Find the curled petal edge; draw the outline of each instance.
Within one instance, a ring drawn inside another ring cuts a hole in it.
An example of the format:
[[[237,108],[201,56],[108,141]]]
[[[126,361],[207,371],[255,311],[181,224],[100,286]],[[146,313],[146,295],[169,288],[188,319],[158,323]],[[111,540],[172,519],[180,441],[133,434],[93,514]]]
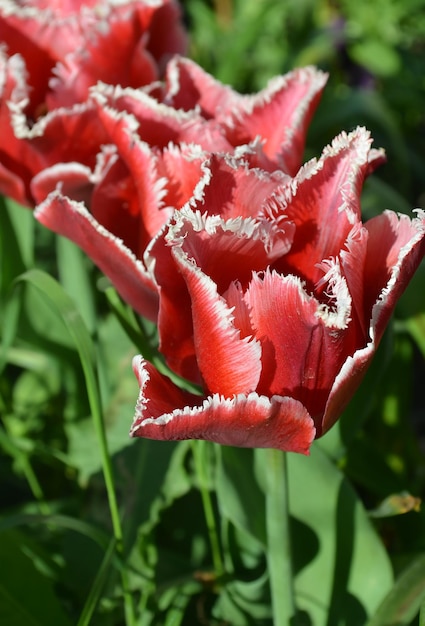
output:
[[[370,340],[365,347],[356,351],[353,356],[349,356],[346,360],[335,380],[328,399],[322,423],[322,429],[317,436],[323,435],[333,426],[355,392],[358,388],[377,349],[386,326],[394,310],[396,304],[425,253],[425,211],[417,209],[417,218],[410,221],[411,237],[409,242],[401,241],[397,261],[393,266],[387,283],[379,295],[372,309],[369,327],[369,334]],[[386,211],[379,218],[380,220],[387,219],[392,223],[393,228],[402,230],[402,226],[407,227],[409,218],[405,215],[396,216],[393,212]]]
[[[274,396],[270,398],[252,392],[248,394],[239,394],[228,399],[218,394],[214,394],[206,398],[192,396],[199,404],[190,406],[183,402],[191,396],[178,388],[139,356],[133,360],[133,368],[141,386],[135,417],[130,433],[131,437],[142,437],[159,440],[205,439],[221,444],[242,447],[273,448],[300,453],[308,455],[315,433],[313,421],[306,408],[298,401],[290,397]],[[177,400],[179,395],[182,403],[180,408],[169,407],[170,411],[152,416],[151,408],[157,408],[157,399],[150,394],[160,389],[164,391],[168,388],[172,399]]]
[[[72,201],[58,191],[53,191],[35,210],[34,215],[37,220],[49,229],[74,241],[93,261],[110,280],[125,301],[129,303],[137,312],[152,320],[156,319],[158,308],[158,297],[156,285],[141,261],[134,256],[130,249],[126,247],[122,240],[116,237],[99,224],[88,211],[83,203]]]

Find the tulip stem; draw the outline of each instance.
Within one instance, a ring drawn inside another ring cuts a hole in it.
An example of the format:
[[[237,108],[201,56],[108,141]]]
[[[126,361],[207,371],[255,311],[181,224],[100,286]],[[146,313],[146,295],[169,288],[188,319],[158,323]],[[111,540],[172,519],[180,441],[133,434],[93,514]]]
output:
[[[285,452],[273,449],[265,450],[267,460],[266,477],[267,482],[266,501],[267,558],[270,582],[274,626],[287,626],[292,623],[296,612],[294,596],[290,535],[290,525],[288,499],[287,461]]]
[[[208,486],[208,480],[204,468],[209,466],[206,459],[206,447],[208,442],[201,440],[192,440],[192,448],[198,482],[202,500],[205,518],[209,537],[213,564],[216,578],[219,578],[224,572],[224,568],[218,536],[216,523],[210,490]]]

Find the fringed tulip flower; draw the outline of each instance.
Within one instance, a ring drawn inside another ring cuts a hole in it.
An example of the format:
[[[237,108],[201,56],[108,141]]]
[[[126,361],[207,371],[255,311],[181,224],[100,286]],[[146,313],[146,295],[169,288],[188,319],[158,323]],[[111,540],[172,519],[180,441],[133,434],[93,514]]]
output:
[[[130,0],[122,2],[88,0],[63,2],[34,0],[24,3],[11,0],[5,0],[0,7],[0,128],[2,136],[0,155],[0,191],[9,195],[22,204],[33,206],[34,200],[30,190],[31,179],[45,168],[62,162],[75,162],[93,168],[101,145],[107,141],[95,117],[95,107],[87,101],[90,88],[99,81],[115,85],[139,87],[150,84],[160,78],[170,57],[186,50],[186,37],[179,19],[179,6],[174,0],[160,0],[154,3],[144,0]]]
[[[241,95],[228,86],[222,84],[189,59],[176,57],[167,65],[165,87],[163,97],[164,102],[184,111],[197,110],[207,120],[212,120],[221,128],[224,135],[232,146],[247,144],[259,139],[261,146],[257,159],[257,165],[268,170],[279,169],[292,176],[296,174],[302,163],[306,133],[326,82],[327,75],[313,67],[297,69],[285,75],[273,78],[264,90],[252,95]]]
[[[214,119],[205,117],[197,108],[186,110],[164,104],[145,91],[100,83],[91,89],[87,115],[94,110],[93,126],[104,140],[96,164],[78,163],[58,163],[41,171],[31,182],[31,193],[40,204],[35,213],[37,219],[50,229],[71,239],[86,252],[115,285],[124,299],[143,315],[155,320],[158,301],[154,279],[150,277],[144,255],[148,246],[175,211],[190,201],[197,186],[205,187],[209,161],[224,164],[225,157],[211,156],[217,153],[232,155],[241,165],[241,171],[253,170],[246,177],[253,179],[258,178],[253,169],[262,159],[263,145],[248,128],[244,137],[249,144],[235,145],[229,140],[227,113]],[[289,137],[293,138],[293,162],[301,158],[300,147],[304,143],[305,125],[325,78],[321,72],[308,68],[276,82],[278,88],[267,88],[264,93],[247,98],[233,94],[233,102],[239,111],[253,109],[264,119],[270,106],[280,112],[282,132],[277,140],[282,140],[282,150],[289,151]],[[289,174],[276,169],[277,162],[268,176],[267,188],[276,187],[278,181],[291,179]],[[117,265],[116,258],[122,259],[126,256],[125,271]],[[264,195],[266,171],[257,192]],[[204,209],[213,214],[216,209],[207,202]],[[223,170],[223,188],[227,187],[228,174]],[[302,113],[293,114],[296,100]],[[269,140],[266,135],[260,140],[266,145]],[[285,89],[290,105],[284,99]]]
[[[201,395],[185,392],[141,357],[134,358],[133,367],[141,388],[131,435],[163,440],[198,438],[236,446],[267,447],[307,453],[313,438],[322,435],[334,424],[357,388],[377,348],[396,303],[425,253],[425,212],[419,211],[414,219],[388,211],[362,224],[359,197],[365,175],[382,160],[382,153],[370,149],[371,139],[363,128],[348,135],[341,133],[319,158],[306,164],[292,181],[270,191],[267,180],[262,200],[257,188],[250,207],[249,194],[223,193],[220,176],[212,176],[196,201],[182,209],[151,248],[160,296],[159,332],[162,350],[171,367],[200,385]],[[208,200],[212,203],[214,215],[210,215]],[[241,174],[236,168],[234,178]]]

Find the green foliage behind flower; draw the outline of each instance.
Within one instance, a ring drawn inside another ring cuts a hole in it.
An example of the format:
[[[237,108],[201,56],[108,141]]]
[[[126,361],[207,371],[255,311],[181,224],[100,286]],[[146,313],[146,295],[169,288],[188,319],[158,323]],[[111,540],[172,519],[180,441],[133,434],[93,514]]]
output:
[[[385,208],[405,211],[425,203],[423,177],[425,169],[425,90],[424,67],[425,43],[425,0],[381,0],[372,3],[367,0],[330,2],[325,0],[285,0],[279,3],[272,0],[217,0],[213,2],[202,0],[183,0],[191,35],[190,55],[209,72],[243,92],[257,91],[272,76],[306,64],[313,64],[330,73],[327,89],[311,128],[309,145],[313,154],[343,129],[349,130],[359,124],[369,128],[377,146],[386,148],[389,164],[380,172],[366,203],[375,212]]]

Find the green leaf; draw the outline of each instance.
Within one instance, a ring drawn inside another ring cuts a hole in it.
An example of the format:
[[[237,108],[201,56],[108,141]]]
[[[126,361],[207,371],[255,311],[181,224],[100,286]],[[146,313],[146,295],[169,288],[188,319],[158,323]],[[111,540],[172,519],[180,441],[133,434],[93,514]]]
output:
[[[307,611],[313,619],[314,626],[330,626],[337,623],[353,626],[364,622],[368,615],[373,613],[392,584],[392,569],[388,556],[359,499],[341,472],[315,444],[309,457],[293,454],[288,457],[289,473],[290,512],[313,532],[317,539],[318,550],[314,557],[299,571],[295,581],[296,596],[299,608]],[[304,547],[294,532],[293,543],[296,562],[302,560]]]
[[[260,623],[260,620],[270,620],[272,616],[269,593],[269,583],[267,570],[260,577],[252,581],[243,581],[235,580],[226,585],[214,607],[213,612],[215,617],[220,618],[233,626],[254,626]]]
[[[34,218],[33,211],[27,207],[21,205],[9,198],[4,198],[4,202],[16,237],[16,240],[23,264],[22,270],[17,267],[13,268],[19,273],[23,271],[24,267],[28,268],[34,266],[34,256],[35,242],[37,235],[37,229],[44,229]],[[7,249],[9,253],[14,253],[11,247],[12,241],[8,241]]]
[[[23,257],[24,251],[19,244],[19,227],[13,223],[11,212],[0,197],[0,294],[5,296],[14,278],[26,269],[26,265]],[[29,217],[33,219],[30,211],[26,211],[23,217],[25,218]],[[22,226],[26,223],[27,219],[22,219]]]
[[[236,448],[228,446],[221,446],[219,456],[216,487],[219,507],[222,516],[230,521],[238,528],[249,534],[264,546],[266,545],[265,513],[265,501],[264,494],[258,485],[254,471],[254,450],[243,448]]]
[[[422,604],[425,600],[425,553],[416,558],[413,562],[400,576],[393,587],[386,596],[376,612],[371,619],[367,622],[367,626],[400,626],[409,625],[418,612]]]
[[[371,71],[375,75],[386,77],[392,76],[400,70],[401,64],[401,59],[397,52],[391,47],[385,43],[376,39],[364,40],[349,47],[349,53],[355,62]]]
[[[71,623],[58,601],[55,595],[52,582],[38,570],[32,557],[24,551],[27,543],[24,535],[12,530],[2,534],[0,545],[0,623],[10,626],[70,626]]]
[[[87,256],[71,241],[63,237],[56,237],[57,259],[60,283],[76,304],[81,315],[91,333],[95,330],[97,325],[94,296],[95,291],[90,282],[88,269],[89,269]]]
[[[115,539],[112,539],[107,549],[94,581],[79,619],[77,626],[89,626],[93,614],[98,603],[109,572],[116,545]]]
[[[99,388],[97,377],[96,363],[94,346],[87,328],[72,299],[63,289],[60,284],[47,274],[38,270],[32,270],[20,276],[19,280],[29,282],[40,291],[43,296],[50,302],[59,314],[75,344],[77,349],[85,379],[85,383],[95,430],[97,434],[98,443],[102,456],[102,466],[108,501],[115,538],[117,542],[117,550],[122,551],[122,529],[115,488],[111,458],[108,449]],[[134,610],[132,598],[128,591],[127,574],[123,568],[121,572],[126,617],[129,626],[135,624]]]

